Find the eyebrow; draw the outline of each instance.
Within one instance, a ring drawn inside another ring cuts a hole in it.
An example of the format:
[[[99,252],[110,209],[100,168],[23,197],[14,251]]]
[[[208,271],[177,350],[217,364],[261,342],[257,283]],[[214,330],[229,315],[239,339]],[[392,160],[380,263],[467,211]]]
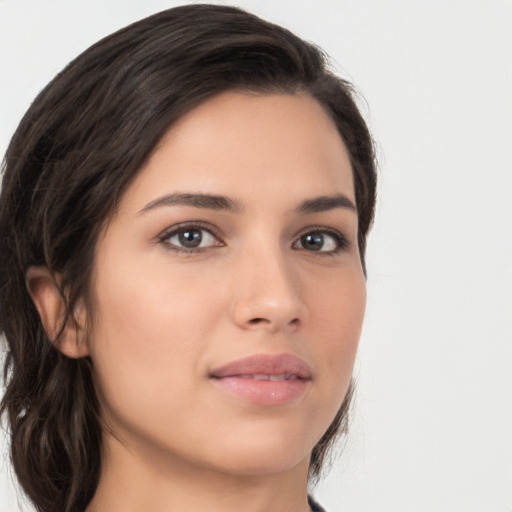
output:
[[[295,210],[296,213],[303,214],[309,214],[322,212],[338,208],[342,208],[350,210],[357,213],[357,209],[353,201],[346,196],[341,194],[331,196],[322,196],[306,200],[299,205]]]
[[[225,196],[196,193],[175,193],[160,197],[150,202],[137,213],[141,214],[159,207],[168,206],[191,206],[197,208],[216,210],[225,210],[239,212],[243,210],[243,206],[238,202]],[[357,208],[350,198],[344,195],[340,194],[332,196],[321,196],[305,200],[294,209],[295,213],[302,214],[312,214],[331,210],[337,208],[343,208],[357,213]]]
[[[242,207],[241,204],[225,196],[204,194],[184,193],[176,193],[163,196],[154,200],[149,203],[138,213],[141,214],[158,207],[167,206],[189,206],[206,209],[219,210],[241,211]]]

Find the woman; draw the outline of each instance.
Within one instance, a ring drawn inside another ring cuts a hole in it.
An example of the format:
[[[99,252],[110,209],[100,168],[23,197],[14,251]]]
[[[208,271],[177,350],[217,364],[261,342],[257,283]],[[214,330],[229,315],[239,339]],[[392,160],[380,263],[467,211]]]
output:
[[[10,423],[12,461],[21,486],[39,511],[224,510],[321,510],[307,494],[308,482],[318,477],[330,445],[346,428],[351,392],[350,380],[365,307],[365,241],[373,217],[376,179],[371,138],[346,82],[330,73],[321,51],[287,31],[233,7],[195,5],[171,9],[142,20],[98,42],[76,59],[41,92],[18,127],[6,155],[0,206],[0,324],[8,344],[5,394],[1,406]]]

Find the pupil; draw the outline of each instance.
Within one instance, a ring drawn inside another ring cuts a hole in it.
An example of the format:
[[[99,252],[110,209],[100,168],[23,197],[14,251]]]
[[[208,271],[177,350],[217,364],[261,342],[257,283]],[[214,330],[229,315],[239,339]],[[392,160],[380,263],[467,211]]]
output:
[[[319,233],[311,233],[303,236],[301,242],[303,247],[312,250],[316,251],[320,250],[323,246],[324,242],[323,235]]]
[[[187,230],[179,234],[179,240],[182,245],[186,247],[198,247],[202,240],[202,236],[201,231],[197,230]]]

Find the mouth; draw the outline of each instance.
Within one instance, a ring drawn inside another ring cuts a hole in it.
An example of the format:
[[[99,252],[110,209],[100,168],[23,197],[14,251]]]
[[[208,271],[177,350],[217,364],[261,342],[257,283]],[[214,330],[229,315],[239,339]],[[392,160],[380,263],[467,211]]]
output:
[[[291,354],[257,354],[245,358],[233,361],[212,371],[209,376],[217,388],[240,400],[260,405],[280,405],[300,400],[308,388],[313,378],[313,373],[309,365],[299,358]]]
[[[262,380],[278,382],[276,381],[295,380],[301,378],[294,374],[255,374],[251,375],[250,373],[246,375],[236,375],[236,377],[243,379],[248,379],[264,381]]]

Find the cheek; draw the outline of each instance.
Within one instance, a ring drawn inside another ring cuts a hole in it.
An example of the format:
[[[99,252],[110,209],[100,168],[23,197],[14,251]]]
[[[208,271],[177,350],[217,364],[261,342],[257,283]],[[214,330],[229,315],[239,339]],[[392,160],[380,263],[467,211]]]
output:
[[[104,399],[119,409],[131,407],[130,402],[138,402],[140,408],[159,401],[164,389],[165,401],[169,401],[168,389],[176,389],[177,384],[185,390],[194,386],[193,377],[200,362],[206,338],[205,334],[208,327],[212,329],[219,316],[218,312],[219,304],[210,296],[215,288],[203,279],[193,279],[182,270],[171,273],[168,265],[164,270],[157,265],[141,265],[137,266],[104,266],[96,279],[97,310],[90,346],[99,390]]]
[[[188,350],[187,340],[194,340],[203,321],[210,321],[215,315],[216,302],[211,296],[215,289],[214,282],[209,282],[207,271],[202,275],[188,271],[182,264],[171,265],[162,258],[145,260],[141,258],[133,262],[128,261],[118,265],[104,265],[101,273],[97,277],[95,285],[97,291],[98,315],[95,319],[98,329],[114,343],[118,340],[126,350],[129,346],[135,350],[140,349],[138,356],[162,350],[171,350],[178,345],[174,341],[178,338],[180,350]]]
[[[366,286],[363,275],[355,271],[353,275],[345,275],[338,280],[334,279],[322,290],[318,290],[311,294],[311,303],[312,327],[318,335],[313,334],[313,344],[317,346],[318,356],[323,361],[323,366],[329,373],[328,378],[339,390],[339,386],[346,387],[351,377],[362,327],[366,302]]]

